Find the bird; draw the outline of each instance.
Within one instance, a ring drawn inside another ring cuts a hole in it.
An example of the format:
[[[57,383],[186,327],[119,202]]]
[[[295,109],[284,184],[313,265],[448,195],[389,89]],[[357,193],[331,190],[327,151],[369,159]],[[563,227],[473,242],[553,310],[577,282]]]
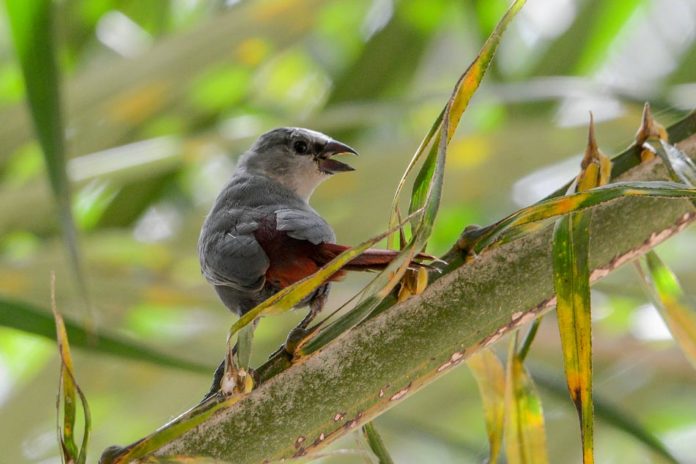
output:
[[[359,154],[353,148],[322,133],[305,128],[281,127],[263,133],[239,159],[229,181],[219,194],[203,223],[198,243],[198,251],[202,275],[212,285],[223,304],[232,312],[241,316],[280,290],[310,275],[350,247],[338,244],[333,229],[308,202],[317,187],[335,174],[355,171],[351,166],[334,158],[341,154]],[[305,329],[326,303],[331,283],[342,278],[347,271],[383,270],[398,253],[392,250],[368,249],[349,263],[297,306],[309,306],[309,311],[298,327]],[[216,382],[222,374],[223,364],[217,370],[211,393],[217,388]]]

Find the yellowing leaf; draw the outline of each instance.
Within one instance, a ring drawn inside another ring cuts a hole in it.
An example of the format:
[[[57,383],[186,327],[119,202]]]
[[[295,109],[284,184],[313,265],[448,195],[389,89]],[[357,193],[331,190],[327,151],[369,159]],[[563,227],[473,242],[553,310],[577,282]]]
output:
[[[584,212],[570,214],[558,220],[553,235],[553,272],[557,303],[557,316],[562,347],[567,384],[572,399],[576,406],[581,424],[581,433],[583,445],[583,463],[588,464],[593,462],[593,423],[592,378],[591,313],[588,253],[589,247],[589,233],[590,215]]]
[[[548,463],[544,420],[541,402],[533,382],[516,351],[517,333],[511,341],[506,374],[504,431],[505,435],[505,449],[508,464],[544,464]]]
[[[468,358],[467,363],[476,380],[483,405],[489,444],[489,456],[488,463],[493,464],[497,463],[502,443],[505,399],[505,372],[502,364],[494,352],[487,348],[479,351]]]
[[[589,231],[591,215],[586,211],[572,213],[559,219],[556,223],[553,234],[553,267],[554,285],[557,301],[557,317],[562,347],[567,386],[578,413],[580,423],[584,464],[594,463],[593,443],[592,356],[592,340],[589,253]],[[571,193],[586,191],[606,184],[611,176],[611,161],[599,151],[595,137],[593,120],[591,115],[587,146],[576,185],[571,187]]]
[[[58,434],[64,461],[69,463],[82,464],[86,463],[86,454],[91,426],[91,419],[89,407],[85,396],[75,379],[71,354],[65,325],[61,316],[57,310],[55,302],[55,276],[52,274],[52,311],[54,316],[56,331],[56,336],[61,362],[61,367],[59,393],[59,403],[62,403],[63,414],[62,429],[58,429]],[[75,440],[75,429],[77,410],[76,398],[79,397],[83,413],[83,436],[79,447]],[[56,413],[60,415],[60,404],[58,404]]]

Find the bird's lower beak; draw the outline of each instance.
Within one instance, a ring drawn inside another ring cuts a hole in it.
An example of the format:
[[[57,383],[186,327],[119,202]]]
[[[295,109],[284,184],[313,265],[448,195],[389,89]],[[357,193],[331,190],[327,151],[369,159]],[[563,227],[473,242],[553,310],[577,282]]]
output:
[[[326,173],[331,174],[338,172],[352,171],[355,169],[346,164],[331,158],[337,154],[349,153],[355,155],[359,154],[354,149],[347,145],[337,141],[333,140],[327,143],[317,157],[317,160],[320,170]]]

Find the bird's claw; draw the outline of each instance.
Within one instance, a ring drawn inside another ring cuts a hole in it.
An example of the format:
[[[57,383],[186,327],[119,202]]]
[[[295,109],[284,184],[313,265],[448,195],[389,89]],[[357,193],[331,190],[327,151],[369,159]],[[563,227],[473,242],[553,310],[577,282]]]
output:
[[[282,348],[292,357],[296,354],[297,349],[312,331],[302,326],[298,326],[290,331]]]

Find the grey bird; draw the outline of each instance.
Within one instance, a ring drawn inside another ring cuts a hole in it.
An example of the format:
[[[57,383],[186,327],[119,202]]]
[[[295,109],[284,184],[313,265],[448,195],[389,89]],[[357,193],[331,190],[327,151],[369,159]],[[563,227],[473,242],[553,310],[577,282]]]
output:
[[[231,179],[218,196],[202,227],[198,247],[202,274],[213,286],[225,306],[237,315],[242,315],[278,291],[310,275],[349,247],[336,244],[334,231],[327,223],[307,202],[318,185],[336,173],[354,170],[350,166],[334,159],[335,155],[344,153],[357,154],[354,149],[319,132],[301,128],[278,128],[263,134],[240,158]],[[395,251],[370,249],[353,260],[329,280],[338,280],[348,270],[376,270],[385,268],[396,255]],[[330,285],[327,281],[299,306],[309,305],[310,311],[299,326],[304,329],[325,304]],[[222,375],[222,364],[215,376]],[[212,394],[217,387],[214,380]]]

